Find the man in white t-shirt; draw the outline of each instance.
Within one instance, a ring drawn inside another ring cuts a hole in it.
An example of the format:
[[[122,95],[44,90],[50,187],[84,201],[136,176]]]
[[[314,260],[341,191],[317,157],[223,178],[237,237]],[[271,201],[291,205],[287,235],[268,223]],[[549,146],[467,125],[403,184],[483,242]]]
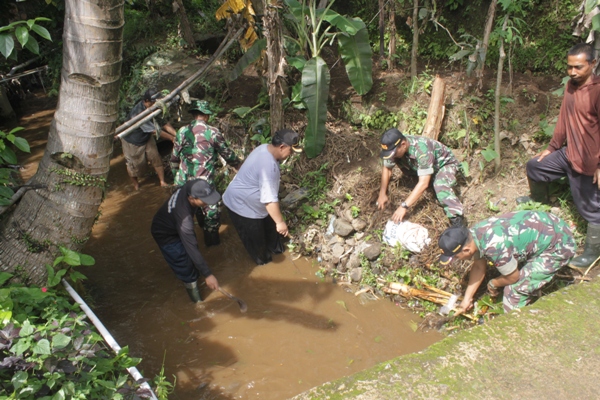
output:
[[[288,228],[280,209],[278,197],[280,178],[279,163],[287,158],[293,153],[299,153],[303,151],[298,145],[300,136],[294,131],[287,129],[283,129],[276,132],[272,139],[271,144],[264,144],[256,148],[247,158],[223,195],[223,200],[235,228],[248,253],[259,266],[268,263],[272,260],[272,254],[281,254],[284,250],[281,236],[288,236]]]

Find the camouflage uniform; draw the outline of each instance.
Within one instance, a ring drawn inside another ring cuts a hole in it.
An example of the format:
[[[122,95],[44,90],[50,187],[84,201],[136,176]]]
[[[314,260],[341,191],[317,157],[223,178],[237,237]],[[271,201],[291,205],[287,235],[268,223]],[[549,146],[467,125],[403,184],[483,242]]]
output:
[[[228,146],[223,136],[218,129],[214,128],[199,120],[195,120],[191,123],[179,129],[177,133],[171,158],[171,167],[174,173],[174,185],[183,186],[188,180],[198,178],[206,179],[210,184],[214,186],[215,165],[219,154],[223,157],[227,163],[234,166],[239,164],[240,160]],[[199,224],[206,230],[212,232],[218,231],[220,224],[220,211],[217,204],[200,208],[197,214]]]
[[[475,243],[479,251],[479,256],[484,258],[496,267],[502,275],[508,275],[521,265],[519,279],[516,283],[504,287],[504,294],[503,301],[505,312],[531,304],[533,293],[551,281],[555,273],[575,255],[576,244],[573,235],[566,222],[554,215],[549,213],[536,211],[518,211],[508,213],[479,222],[470,229]]]
[[[438,200],[443,206],[447,217],[451,218],[463,215],[463,206],[453,190],[457,182],[456,177],[460,169],[460,165],[449,148],[437,141],[423,137],[406,135],[405,137],[408,143],[408,150],[402,158],[398,159],[384,159],[384,166],[391,169],[396,165],[406,173],[419,176],[429,175],[433,175],[433,187]]]

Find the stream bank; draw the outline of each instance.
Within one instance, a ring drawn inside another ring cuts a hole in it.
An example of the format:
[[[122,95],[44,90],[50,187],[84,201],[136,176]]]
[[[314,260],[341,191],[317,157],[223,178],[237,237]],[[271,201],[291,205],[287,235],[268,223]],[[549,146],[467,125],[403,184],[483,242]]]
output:
[[[321,399],[457,399],[596,399],[600,389],[600,281],[596,280],[589,284],[571,286],[544,297],[533,305],[497,318],[486,324],[445,339],[419,353],[396,358],[354,375],[326,384],[294,397],[295,400]]]

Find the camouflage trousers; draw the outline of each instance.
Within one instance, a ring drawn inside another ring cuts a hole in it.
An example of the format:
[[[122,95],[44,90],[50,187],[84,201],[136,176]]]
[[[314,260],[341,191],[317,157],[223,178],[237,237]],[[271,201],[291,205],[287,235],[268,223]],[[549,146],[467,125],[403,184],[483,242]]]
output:
[[[568,263],[575,254],[576,244],[571,234],[570,239],[566,241],[562,241],[546,249],[543,253],[527,262],[520,271],[520,276],[518,281],[511,285],[504,287],[503,300],[503,305],[505,312],[531,304],[536,296],[535,292],[543,287],[552,280],[555,273],[562,267]]]
[[[443,167],[438,171],[433,180],[433,187],[439,202],[441,203],[448,218],[451,218],[463,215],[463,206],[462,204],[456,195],[454,188],[457,184],[457,180],[456,176],[459,171],[459,166],[455,164],[451,164]]]
[[[202,207],[198,207],[196,211],[196,218],[200,227],[204,230],[212,232],[218,232],[220,225],[220,213],[221,215],[219,204],[209,205]]]

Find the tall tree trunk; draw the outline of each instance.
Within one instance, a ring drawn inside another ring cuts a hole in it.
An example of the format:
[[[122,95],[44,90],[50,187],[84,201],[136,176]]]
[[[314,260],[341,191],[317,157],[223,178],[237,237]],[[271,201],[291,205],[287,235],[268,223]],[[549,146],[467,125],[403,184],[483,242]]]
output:
[[[482,44],[480,51],[480,64],[477,65],[476,75],[478,79],[478,90],[482,91],[483,85],[483,75],[489,42],[490,37],[493,25],[497,3],[497,0],[491,0],[490,7],[489,5],[488,11]]]
[[[395,2],[397,0],[391,0],[389,8],[389,32],[390,38],[388,50],[388,69],[391,70],[395,69],[396,63],[396,34],[395,15],[396,17]]]
[[[385,0],[379,0],[379,42],[380,52],[379,50],[380,59],[383,60],[385,53],[384,39],[385,29]]]
[[[184,40],[186,41],[189,46],[195,47],[195,40],[193,35],[193,31],[189,22],[186,11],[183,4],[183,0],[173,0],[173,10],[177,15],[179,19],[182,32]]]
[[[284,70],[286,63],[284,55],[283,42],[282,25],[278,10],[282,7],[281,0],[263,0],[264,15],[263,19],[264,35],[267,40],[268,77],[268,88],[270,99],[270,112],[271,134],[284,127],[283,98],[285,91],[285,74]]]
[[[497,173],[500,169],[501,163],[500,132],[500,103],[502,79],[503,67],[504,61],[506,56],[504,48],[504,40],[501,35],[500,40],[499,56],[497,78],[495,96],[495,101],[494,138],[494,150],[497,154],[495,161],[495,169]],[[506,31],[509,15],[507,14],[504,19],[502,30],[503,34]]]
[[[418,16],[419,0],[414,0],[413,5],[413,15],[412,19],[413,37],[413,41],[411,55],[411,78],[414,79],[417,77],[417,57],[419,38],[418,20]]]
[[[105,0],[93,3],[79,0],[65,0],[65,24],[63,36],[63,62],[58,106],[49,131],[47,147],[31,184],[45,185],[46,189],[31,190],[26,193],[18,206],[9,217],[2,221],[0,228],[0,269],[14,274],[22,282],[42,284],[46,278],[45,264],[50,264],[57,254],[59,244],[78,251],[88,238],[97,215],[105,188],[102,180],[107,177],[112,149],[112,139],[118,116],[118,99],[122,58],[123,0]]]

